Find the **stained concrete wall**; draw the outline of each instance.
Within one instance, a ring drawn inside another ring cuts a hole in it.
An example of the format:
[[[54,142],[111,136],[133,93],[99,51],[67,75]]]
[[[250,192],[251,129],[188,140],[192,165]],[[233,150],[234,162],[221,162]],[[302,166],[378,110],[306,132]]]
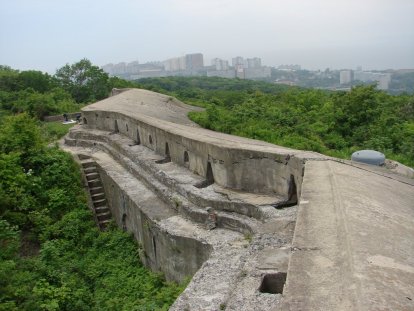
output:
[[[232,148],[228,148],[200,140],[197,140],[162,129],[155,124],[127,116],[121,113],[96,110],[92,111],[83,111],[84,124],[89,128],[117,132],[138,141],[138,134],[140,143],[160,154],[165,156],[167,143],[172,162],[185,166],[195,173],[201,176],[206,176],[209,162],[211,166],[215,183],[227,188],[256,193],[275,193],[282,196],[288,196],[289,190],[292,186],[290,181],[293,175],[297,188],[297,195],[300,196],[303,173],[304,160],[285,154],[277,154],[269,152],[256,151],[253,146],[251,150]],[[188,155],[188,162],[185,162],[185,151]]]
[[[111,178],[104,169],[97,164],[98,169],[104,188],[106,198],[112,214],[115,221],[119,227],[133,234],[141,249],[140,257],[144,264],[154,271],[158,271],[164,273],[167,279],[179,282],[183,281],[188,276],[192,276],[209,257],[212,250],[211,246],[198,240],[178,235],[173,235],[161,229],[157,219],[148,214],[144,213],[138,202],[131,199],[125,190],[120,187],[118,183]]]

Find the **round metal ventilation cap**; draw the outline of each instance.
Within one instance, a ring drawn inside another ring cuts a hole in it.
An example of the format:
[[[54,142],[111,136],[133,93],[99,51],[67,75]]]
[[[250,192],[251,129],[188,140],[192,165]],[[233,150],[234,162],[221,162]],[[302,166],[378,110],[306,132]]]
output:
[[[351,159],[353,161],[364,163],[372,165],[376,165],[379,166],[384,164],[385,160],[385,155],[377,151],[371,150],[359,150],[361,151],[357,151],[352,154]]]

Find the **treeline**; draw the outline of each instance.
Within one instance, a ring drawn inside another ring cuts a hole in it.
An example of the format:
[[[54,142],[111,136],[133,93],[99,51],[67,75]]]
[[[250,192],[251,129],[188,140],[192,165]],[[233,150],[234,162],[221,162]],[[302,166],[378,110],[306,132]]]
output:
[[[26,112],[32,116],[42,120],[45,116],[69,112],[77,112],[84,105],[107,97],[113,87],[129,87],[131,83],[114,77],[110,78],[103,70],[96,66],[92,65],[89,60],[84,59],[76,63],[70,65],[68,64],[57,70],[54,75],[32,70],[24,71],[15,70],[7,66],[0,66],[0,108],[3,113],[9,113],[13,114],[17,113]]]
[[[140,87],[172,95],[188,103],[206,107],[205,112],[192,112],[189,117],[202,126],[217,131],[267,141],[272,143],[297,149],[311,150],[338,157],[349,159],[353,151],[364,149],[373,149],[383,152],[388,158],[396,160],[412,167],[414,166],[414,95],[391,95],[375,89],[372,85],[355,87],[349,92],[333,92],[293,87],[285,87],[264,82],[230,79],[198,77],[191,78],[175,77],[161,78],[142,79],[137,81]]]

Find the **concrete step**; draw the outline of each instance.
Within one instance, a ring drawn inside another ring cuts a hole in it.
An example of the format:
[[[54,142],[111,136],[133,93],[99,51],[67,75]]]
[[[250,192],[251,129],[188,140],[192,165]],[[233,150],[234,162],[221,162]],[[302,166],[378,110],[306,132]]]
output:
[[[96,214],[96,216],[99,222],[106,220],[110,220],[111,218],[111,214],[109,211],[107,212]]]
[[[80,162],[82,163],[82,167],[85,169],[86,168],[96,166],[96,165],[95,161],[89,160],[84,161]]]
[[[99,177],[99,173],[97,172],[92,172],[88,173],[85,175],[87,180],[89,181],[91,180],[98,179]]]
[[[79,159],[79,160],[84,161],[91,160],[91,156],[86,154],[78,153],[77,155]]]
[[[76,139],[71,138],[67,137],[65,137],[64,142],[65,140],[65,145],[72,146],[76,146]]]
[[[95,166],[91,166],[84,168],[84,173],[86,174],[90,173],[97,172],[97,167]]]
[[[91,194],[91,197],[93,201],[103,199],[105,198],[105,193],[103,192],[98,192],[100,193]]]
[[[104,198],[105,199],[95,200],[93,202],[94,207],[98,207],[103,206],[106,204],[106,199]]]
[[[95,207],[94,209],[96,214],[100,213],[109,212],[110,212],[109,208],[105,205],[103,206]]]
[[[106,220],[98,221],[99,227],[102,229],[100,230],[104,230],[111,221],[111,219],[104,219]]]
[[[95,179],[88,181],[88,186],[91,188],[98,187],[102,187],[102,183],[100,179]]]
[[[99,193],[103,193],[103,187],[101,186],[96,186],[94,187],[89,187],[89,191],[91,195],[97,194]]]

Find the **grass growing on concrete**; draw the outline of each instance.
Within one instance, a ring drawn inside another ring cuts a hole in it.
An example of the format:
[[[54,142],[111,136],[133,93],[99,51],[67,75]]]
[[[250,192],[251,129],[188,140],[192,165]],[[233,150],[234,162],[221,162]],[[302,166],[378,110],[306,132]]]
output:
[[[76,124],[64,124],[61,122],[42,122],[41,126],[42,130],[42,132],[46,140],[46,141],[51,142],[55,141],[61,138],[68,133],[69,129]]]

